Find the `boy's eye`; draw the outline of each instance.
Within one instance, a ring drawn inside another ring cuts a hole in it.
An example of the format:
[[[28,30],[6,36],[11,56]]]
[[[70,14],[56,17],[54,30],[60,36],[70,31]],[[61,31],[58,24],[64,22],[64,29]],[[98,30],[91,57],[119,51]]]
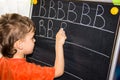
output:
[[[35,39],[35,35],[34,34],[33,39]]]
[[[32,38],[33,41],[35,41],[35,34]]]
[[[34,38],[35,37],[30,38],[33,40]]]
[[[33,40],[33,42],[37,41],[34,39],[36,38],[31,39]]]

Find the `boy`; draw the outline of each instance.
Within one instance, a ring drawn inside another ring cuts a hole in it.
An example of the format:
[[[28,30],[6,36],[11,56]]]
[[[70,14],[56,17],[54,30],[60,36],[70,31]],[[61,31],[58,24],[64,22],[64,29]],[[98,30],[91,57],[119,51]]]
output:
[[[24,55],[31,54],[33,51],[35,39],[34,40],[35,27],[34,23],[28,17],[22,16],[18,14],[12,13],[14,14],[10,14],[2,15],[0,19],[0,51],[2,55],[1,55],[2,57],[0,59],[0,80],[53,80],[53,79],[62,75],[64,71],[64,57],[63,46],[66,39],[66,36],[64,30],[61,28],[58,32],[56,36],[56,46],[55,44],[56,55],[55,62],[53,67],[42,67],[39,65],[34,65],[36,64],[26,62]]]

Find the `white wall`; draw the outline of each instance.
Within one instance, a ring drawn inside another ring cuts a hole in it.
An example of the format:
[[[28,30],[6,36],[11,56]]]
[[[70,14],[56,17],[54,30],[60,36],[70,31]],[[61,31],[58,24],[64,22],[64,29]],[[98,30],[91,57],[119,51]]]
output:
[[[0,0],[0,15],[7,13],[18,13],[22,15],[27,16],[29,17],[30,7],[31,4],[30,3],[31,0]]]

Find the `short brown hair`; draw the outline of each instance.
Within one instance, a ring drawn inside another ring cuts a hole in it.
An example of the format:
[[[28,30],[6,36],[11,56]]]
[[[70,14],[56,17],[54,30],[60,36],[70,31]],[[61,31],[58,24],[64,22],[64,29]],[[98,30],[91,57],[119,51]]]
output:
[[[13,47],[15,42],[20,39],[26,37],[24,36],[32,30],[33,31],[35,31],[35,26],[32,20],[29,18],[25,16],[24,16],[14,13],[10,14],[1,15],[0,20],[0,50],[3,56],[5,57],[9,57],[9,58],[13,57],[13,56],[16,52],[16,51]]]

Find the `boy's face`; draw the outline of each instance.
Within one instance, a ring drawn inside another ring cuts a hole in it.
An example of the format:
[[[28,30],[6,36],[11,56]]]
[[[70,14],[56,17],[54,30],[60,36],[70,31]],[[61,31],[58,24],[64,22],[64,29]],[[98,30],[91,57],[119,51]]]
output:
[[[28,33],[24,39],[23,46],[24,54],[31,54],[33,52],[35,40],[34,35],[34,31],[33,33],[32,31]]]

